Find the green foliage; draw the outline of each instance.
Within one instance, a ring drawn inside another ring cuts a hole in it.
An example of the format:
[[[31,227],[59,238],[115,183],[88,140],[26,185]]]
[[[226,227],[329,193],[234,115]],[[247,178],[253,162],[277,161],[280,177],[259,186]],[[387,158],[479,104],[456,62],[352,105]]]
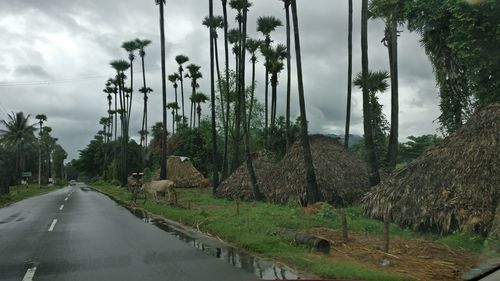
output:
[[[399,162],[410,162],[415,159],[422,154],[425,150],[442,142],[442,138],[435,135],[424,135],[420,136],[409,136],[408,141],[399,145],[399,149],[398,158]]]
[[[43,194],[63,187],[62,185],[58,185],[44,186],[43,185],[41,189],[37,184],[32,184],[28,185],[23,185],[15,186],[11,187],[10,194],[0,194],[0,207],[4,207],[8,205],[22,200],[31,197]]]

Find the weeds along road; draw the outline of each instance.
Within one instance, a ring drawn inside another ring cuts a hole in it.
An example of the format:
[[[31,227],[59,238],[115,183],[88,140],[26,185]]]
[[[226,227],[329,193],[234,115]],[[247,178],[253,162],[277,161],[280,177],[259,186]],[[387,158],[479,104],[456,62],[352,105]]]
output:
[[[83,185],[76,185],[22,201],[0,210],[0,280],[16,281],[45,280],[49,281],[78,280],[174,280],[178,281],[199,280],[256,280],[254,275],[224,262],[194,248],[152,225],[139,220],[128,211],[100,193],[92,191]]]

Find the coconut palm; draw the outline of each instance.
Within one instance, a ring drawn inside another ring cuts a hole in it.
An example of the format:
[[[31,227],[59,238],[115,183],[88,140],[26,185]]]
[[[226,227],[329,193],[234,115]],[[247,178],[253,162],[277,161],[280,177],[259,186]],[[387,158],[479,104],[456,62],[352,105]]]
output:
[[[155,0],[156,4],[159,5],[160,19],[160,30],[161,52],[161,57],[162,79],[162,107],[163,115],[162,130],[163,128],[161,142],[160,179],[166,179],[167,175],[166,157],[167,145],[166,141],[167,131],[166,127],[167,121],[167,110],[166,106],[167,102],[166,95],[166,80],[165,57],[165,43],[164,20],[164,10],[165,0]]]
[[[303,83],[301,54],[300,41],[299,27],[296,0],[291,0],[291,9],[293,22],[295,45],[295,49],[297,65],[297,70],[298,86],[300,110],[301,133],[302,145],[306,170],[306,179],[307,183],[306,192],[307,199],[302,198],[302,202],[304,205],[313,204],[319,200],[319,192],[314,169],[308,134],[308,124],[306,114],[304,91]]]
[[[263,43],[261,40],[256,40],[251,38],[246,40],[246,48],[247,50],[251,55],[250,61],[252,62],[252,76],[251,93],[250,104],[247,123],[248,129],[249,131],[250,127],[251,119],[253,108],[254,103],[255,87],[255,68],[257,60],[256,52],[259,50]]]
[[[351,109],[352,84],[352,41],[353,19],[353,1],[349,0],[348,7],[348,65],[348,71],[347,100],[346,119],[345,130],[344,145],[347,150],[349,146],[350,123]]]
[[[362,0],[361,23],[361,39],[362,61],[362,80],[363,88],[362,86],[363,98],[363,115],[364,137],[368,157],[369,167],[369,180],[371,186],[375,186],[380,182],[380,178],[378,168],[378,163],[375,151],[371,121],[372,120],[370,106],[370,97],[368,85],[369,72],[368,63],[368,40],[367,36],[368,30],[368,0]]]
[[[152,92],[152,89],[147,87],[145,72],[145,54],[146,56],[145,48],[152,43],[150,42],[152,41],[145,39],[143,40],[139,39],[135,39],[136,45],[139,51],[139,54],[141,58],[143,84],[143,86],[140,90],[141,94],[142,92],[144,96],[143,98],[144,102],[143,111],[143,115],[141,131],[147,131],[147,109],[148,93]],[[145,134],[144,141],[144,146],[147,150],[147,134]],[[141,146],[143,142],[143,140],[142,135],[141,137]]]
[[[172,102],[167,104],[167,109],[173,110],[171,111],[172,117],[172,135],[175,134],[175,127],[176,113],[179,108],[178,103],[176,102]]]
[[[201,66],[199,66],[194,64],[190,64],[186,67],[188,71],[188,72],[185,76],[186,78],[190,78],[191,80],[192,93],[191,97],[193,97],[196,93],[196,89],[199,88],[198,80],[202,78],[203,77],[200,71]],[[190,125],[193,129],[194,128],[195,122],[194,104],[192,98],[191,100],[191,104],[190,121]]]
[[[126,50],[128,52],[128,56],[130,63],[130,90],[129,95],[130,93],[130,98],[127,104],[126,109],[128,113],[127,116],[127,123],[130,123],[131,108],[132,104],[133,96],[133,62],[135,58],[135,51],[139,49],[139,47],[136,40],[130,40],[132,41],[127,41],[122,44],[122,48]]]
[[[181,54],[182,55],[177,55],[175,59],[178,65],[179,65],[178,70],[180,79],[181,89],[181,101],[182,113],[183,119],[184,119],[186,115],[185,114],[184,95],[183,76],[184,69],[183,68],[183,64],[188,62],[189,60],[190,59],[186,56]]]
[[[16,157],[15,166],[15,179],[18,180],[20,176],[22,171],[24,171],[24,157],[25,145],[33,141],[35,128],[29,124],[30,115],[25,116],[23,112],[18,112],[16,113],[12,112],[12,114],[8,114],[8,120],[1,120],[0,122],[6,129],[0,129],[0,141],[6,145],[13,148],[15,152]]]
[[[265,16],[263,17],[259,17],[257,21],[257,31],[262,33],[265,37],[263,46],[269,48],[272,41],[270,36],[271,32],[275,31],[277,27],[282,26],[282,22],[278,19],[272,16]],[[266,131],[268,128],[268,95],[269,75],[269,71],[266,67],[265,76],[265,125]]]
[[[261,47],[262,53],[266,60],[265,66],[271,76],[272,99],[271,110],[271,132],[274,132],[277,108],[277,94],[278,76],[280,72],[284,69],[284,65],[283,61],[287,55],[287,51],[286,46],[279,44],[274,48],[272,46],[266,47]]]

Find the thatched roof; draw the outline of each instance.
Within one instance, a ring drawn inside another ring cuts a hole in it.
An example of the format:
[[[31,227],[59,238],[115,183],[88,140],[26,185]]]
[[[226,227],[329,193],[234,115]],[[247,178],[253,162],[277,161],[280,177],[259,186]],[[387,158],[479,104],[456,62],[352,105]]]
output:
[[[489,237],[493,238],[494,239],[500,239],[500,200],[497,205],[497,206],[494,219],[492,225],[489,235]]]
[[[180,188],[194,187],[198,187],[204,184],[206,180],[204,176],[195,168],[189,158],[185,157],[175,156],[169,156],[167,160],[167,179],[172,181],[175,183],[175,187]],[[159,171],[156,172],[155,179],[159,179]]]
[[[444,233],[456,230],[471,230],[486,234],[491,227],[493,218],[500,198],[500,104],[493,104],[479,111],[460,130],[446,138],[442,143],[430,149],[403,169],[395,172],[388,178],[371,190],[362,200],[364,212],[371,217],[382,218],[385,211],[390,209],[392,218],[396,223],[418,229],[434,229]]]
[[[316,135],[310,137],[313,160],[322,201],[338,204],[351,203],[360,199],[369,188],[368,175],[366,164],[348,153],[341,144],[334,139],[324,136]],[[306,181],[305,167],[303,159],[301,142],[295,142],[282,160],[277,164],[261,158],[254,160],[256,173],[259,186],[267,201],[275,203],[286,203],[291,200],[296,202],[305,193]],[[237,171],[220,185],[218,195],[233,199],[253,199],[248,173],[244,163]]]

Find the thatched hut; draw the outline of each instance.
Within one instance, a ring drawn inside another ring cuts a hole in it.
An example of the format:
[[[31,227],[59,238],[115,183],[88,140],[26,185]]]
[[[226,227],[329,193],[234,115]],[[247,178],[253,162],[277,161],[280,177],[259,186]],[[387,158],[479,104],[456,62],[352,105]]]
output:
[[[179,188],[198,187],[204,187],[207,180],[205,178],[194,166],[191,161],[188,157],[172,156],[167,157],[167,179],[172,181],[175,183],[175,187]],[[159,179],[160,172],[158,170],[154,178],[157,180]]]
[[[245,163],[244,163],[238,167],[236,171],[219,185],[216,195],[222,197],[234,200],[246,200],[246,201],[254,199],[253,191],[251,186],[250,177]],[[278,166],[275,160],[275,155],[268,151],[263,150],[252,155],[253,165],[260,191],[267,195],[269,188],[267,183],[269,178],[278,167]]]
[[[456,230],[471,230],[485,234],[490,230],[500,196],[500,104],[494,104],[486,107],[475,114],[460,130],[446,138],[441,144],[430,149],[403,169],[395,172],[388,178],[371,190],[362,200],[364,213],[372,217],[382,218],[385,212],[390,211],[390,216],[396,223],[416,229],[432,229],[445,233]]]
[[[320,135],[310,136],[312,154],[317,180],[321,195],[321,200],[339,205],[351,203],[360,199],[369,188],[368,175],[366,164],[348,153],[340,143],[332,138]],[[276,164],[260,159],[255,161],[256,173],[259,186],[267,201],[275,203],[286,203],[290,201],[296,201],[304,196],[306,185],[306,176],[301,143],[296,141],[282,160]],[[222,183],[218,195],[234,199],[253,199],[249,178],[245,165],[242,165],[232,176]]]

